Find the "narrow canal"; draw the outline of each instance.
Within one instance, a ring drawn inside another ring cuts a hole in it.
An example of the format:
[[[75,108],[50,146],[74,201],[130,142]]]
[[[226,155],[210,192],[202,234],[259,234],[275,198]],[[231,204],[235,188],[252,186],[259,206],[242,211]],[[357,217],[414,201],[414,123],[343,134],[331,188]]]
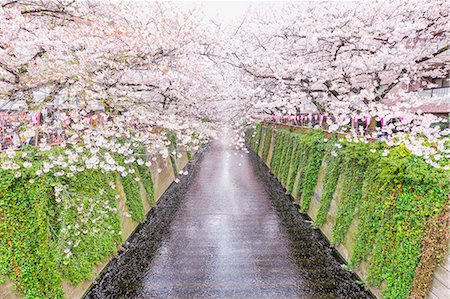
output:
[[[342,267],[342,262],[336,255],[319,231],[311,227],[310,222],[297,212],[295,207],[265,166],[261,164],[253,153],[247,154],[230,147],[228,142],[214,141],[200,159],[189,166],[190,175],[171,187],[148,218],[131,239],[123,252],[107,268],[85,298],[180,298],[217,297],[250,298],[274,297],[293,298],[373,298],[357,281],[356,277]]]

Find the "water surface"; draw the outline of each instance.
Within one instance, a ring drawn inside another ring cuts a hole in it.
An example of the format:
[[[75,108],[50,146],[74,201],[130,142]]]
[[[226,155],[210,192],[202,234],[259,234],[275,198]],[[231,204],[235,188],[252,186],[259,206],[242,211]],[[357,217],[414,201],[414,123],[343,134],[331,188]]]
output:
[[[181,298],[218,297],[251,298],[372,298],[356,280],[356,276],[342,268],[342,263],[318,230],[312,228],[307,219],[299,213],[280,185],[254,155],[237,151],[226,142],[214,141],[196,164],[188,166],[192,173],[178,184],[173,185],[135,235],[131,238],[126,250],[110,264],[86,298],[142,298],[177,297]]]

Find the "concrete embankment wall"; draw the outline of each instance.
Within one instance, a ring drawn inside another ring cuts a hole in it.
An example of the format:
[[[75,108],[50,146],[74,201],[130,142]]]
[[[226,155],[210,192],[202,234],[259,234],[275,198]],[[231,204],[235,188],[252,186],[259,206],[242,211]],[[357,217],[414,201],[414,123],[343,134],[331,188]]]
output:
[[[302,212],[306,213],[316,223],[319,212],[326,182],[327,172],[327,160],[324,154],[316,173],[314,190],[308,205],[302,204],[303,199],[298,185],[305,180],[306,170],[301,171],[301,166],[292,161],[298,158],[293,156],[299,153],[294,150],[289,151],[277,149],[282,141],[285,148],[296,143],[288,139],[276,138],[277,133],[282,130],[300,133],[309,130],[279,126],[263,125],[253,131],[253,136],[247,136],[251,141],[253,149],[257,151],[259,157],[272,171],[294,199],[302,208],[306,207]],[[435,268],[430,284],[430,280],[424,284],[430,290],[424,292],[425,296],[418,296],[407,292],[402,294],[392,295],[393,293],[383,292],[386,288],[386,282],[382,280],[378,283],[372,283],[369,272],[375,270],[370,266],[371,256],[355,265],[352,270],[358,275],[377,298],[422,298],[445,299],[450,298],[450,259],[447,251],[445,256]],[[345,170],[339,170],[339,175],[325,219],[318,227],[344,259],[349,263],[355,251],[355,245],[360,225],[359,208],[358,204],[343,239],[338,242],[333,234],[337,217],[342,217],[343,211],[341,206],[339,212],[339,206],[343,198],[343,185]],[[324,131],[321,138],[325,139],[333,137]],[[391,263],[402,263],[401,258]],[[290,168],[286,173],[281,170],[286,167]],[[421,263],[425,254],[422,252]],[[424,224],[428,223],[418,217]],[[370,247],[366,252],[372,252]],[[446,229],[448,230],[448,216]],[[414,213],[414,209],[409,214]]]
[[[160,158],[153,162],[151,166],[151,174],[153,182],[153,193],[155,202],[162,196],[167,189],[174,181],[179,174],[174,172],[175,170],[179,171],[183,169],[189,161],[187,152],[182,152],[180,158],[174,159],[176,167],[173,166],[170,158],[164,159]],[[116,176],[116,188],[119,195],[117,210],[120,215],[121,230],[123,237],[125,243],[140,223],[131,219],[129,210],[126,203],[126,197],[120,176]],[[113,257],[114,259],[114,254],[110,254],[108,258],[96,266],[92,272],[93,279],[86,280],[75,286],[66,281],[61,282],[64,293],[64,298],[82,298],[94,280],[106,266]],[[0,285],[0,299],[14,299],[23,297],[14,290],[14,285],[12,281],[6,278],[5,282]],[[139,181],[140,195],[145,213],[146,214],[151,210],[152,206],[148,199],[145,188],[141,180]]]

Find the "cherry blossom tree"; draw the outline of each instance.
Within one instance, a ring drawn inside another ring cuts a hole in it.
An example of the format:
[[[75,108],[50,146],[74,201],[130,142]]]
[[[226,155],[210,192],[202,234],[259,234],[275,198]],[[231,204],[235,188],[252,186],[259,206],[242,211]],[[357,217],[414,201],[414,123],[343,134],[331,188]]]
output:
[[[257,86],[265,90],[264,96],[270,104],[272,97],[288,98],[294,110],[306,102],[312,103],[319,112],[335,112],[338,108],[359,113],[373,110],[370,104],[383,102],[394,88],[400,84],[421,83],[427,77],[445,77],[449,70],[448,64],[441,63],[437,66],[443,53],[448,50],[448,5],[445,1],[417,2],[394,1],[387,3],[376,3],[366,2],[356,5],[331,2],[324,5],[323,3],[293,4],[285,9],[264,15],[255,14],[255,18],[242,25],[233,37],[235,47],[227,52],[228,63],[241,70],[245,74],[254,78]]]
[[[156,4],[150,5],[127,2],[109,3],[82,1],[20,1],[3,1],[0,5],[0,105],[15,105],[32,114],[45,112],[47,117],[29,119],[18,128],[22,140],[33,139],[33,143],[45,157],[54,146],[64,149],[41,165],[45,168],[36,170],[36,177],[49,172],[57,176],[71,177],[84,169],[100,169],[106,172],[119,172],[122,176],[133,175],[132,162],[143,163],[141,156],[143,146],[148,157],[147,167],[159,156],[164,158],[181,156],[180,152],[174,152],[168,132],[173,132],[180,150],[195,151],[214,134],[212,124],[200,121],[206,112],[202,103],[210,101],[219,91],[218,85],[219,73],[209,66],[212,62],[201,53],[214,41],[198,23],[196,12],[182,13],[171,4]],[[17,144],[12,143],[8,149],[0,153],[0,165],[3,170],[12,171],[19,177],[22,170],[35,166],[27,155],[27,148],[17,152]],[[116,155],[124,156],[125,164],[116,159]]]
[[[391,119],[391,123],[382,129],[389,137],[387,141],[391,144],[407,143],[413,151],[425,156],[432,165],[439,166],[436,160],[430,159],[430,153],[440,157],[439,147],[448,158],[448,150],[436,144],[434,148],[422,147],[424,139],[443,142],[448,130],[441,131],[432,125],[439,120],[432,115],[423,115],[418,108],[431,99],[422,97],[415,91],[433,86],[428,79],[447,77],[450,71],[448,60],[448,31],[449,5],[446,1],[394,1],[382,2],[340,3],[336,2],[291,4],[283,8],[270,11],[252,11],[229,35],[228,46],[214,58],[240,71],[240,77],[252,82],[246,86],[255,92],[245,101],[252,103],[250,113],[285,115],[296,115],[313,112],[336,117],[329,129],[334,130],[341,129],[353,119],[371,118],[378,121]],[[371,137],[376,137],[381,133],[377,130]]]
[[[398,119],[401,114],[403,120],[384,129],[389,132],[399,131],[433,140],[440,138],[444,134],[431,126],[436,119],[429,115],[418,115],[414,109],[425,101],[417,93],[407,92],[410,85],[417,90],[431,86],[428,79],[447,76],[449,71],[448,56],[448,5],[446,1],[416,2],[407,1],[348,3],[292,3],[274,10],[252,11],[232,29],[205,25],[197,11],[182,12],[174,4],[117,2],[108,3],[83,1],[19,1],[2,1],[0,13],[0,93],[2,102],[24,103],[25,109],[31,110],[57,106],[62,112],[57,119],[39,129],[50,131],[65,128],[91,134],[96,130],[89,127],[83,119],[94,116],[109,121],[105,128],[139,136],[141,141],[157,139],[149,128],[160,127],[173,127],[173,122],[181,125],[179,132],[194,132],[181,123],[195,124],[195,131],[203,126],[195,121],[205,116],[214,121],[241,121],[244,116],[254,113],[296,115],[314,110],[324,115],[336,115],[337,124],[329,127],[336,130],[348,123],[348,119],[365,117]],[[68,133],[76,139],[81,140],[80,134]],[[92,115],[100,109],[102,116]]]
[[[128,117],[135,118],[139,115],[145,115],[161,125],[162,114],[190,115],[198,118],[198,103],[213,97],[217,86],[214,73],[208,70],[207,60],[200,55],[209,41],[205,31],[199,27],[195,11],[183,15],[172,5],[155,4],[151,6],[126,2],[113,4],[82,1],[4,1],[1,6],[0,75],[0,92],[3,103],[24,102],[25,109],[32,110],[51,106],[57,109],[71,110],[71,118],[79,119],[100,108],[109,119],[125,112]],[[66,116],[61,116],[56,121],[60,127]],[[75,111],[82,115],[74,116]]]
[[[127,3],[121,3],[114,5],[86,2],[62,1],[41,1],[37,2],[19,1],[12,1],[2,4],[2,31],[1,94],[13,101],[27,99],[28,108],[41,105],[41,101],[50,102],[59,97],[66,101],[74,100],[97,101],[109,108],[120,106],[147,105],[153,101],[165,109],[171,103],[189,99],[194,95],[198,98],[213,91],[199,92],[198,88],[207,88],[209,80],[204,75],[205,64],[192,57],[200,52],[207,38],[206,34],[199,29],[194,14],[181,16],[175,8],[160,4],[149,6]],[[147,92],[151,96],[141,96]]]

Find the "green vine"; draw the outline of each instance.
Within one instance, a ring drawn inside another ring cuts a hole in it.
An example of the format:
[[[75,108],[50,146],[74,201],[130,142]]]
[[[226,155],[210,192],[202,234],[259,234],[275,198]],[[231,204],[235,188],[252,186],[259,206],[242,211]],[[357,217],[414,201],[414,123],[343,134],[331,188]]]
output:
[[[132,165],[127,165],[130,167],[129,171],[125,176],[117,174],[121,181],[125,193],[126,199],[126,204],[131,214],[131,218],[135,221],[142,221],[145,215],[144,208],[140,193],[140,189],[138,181],[141,179],[137,168],[134,162]],[[119,162],[119,164],[124,165],[124,158],[116,154],[115,160]]]
[[[361,218],[371,220],[370,225],[360,222],[359,232],[356,240],[354,257],[352,259],[352,265],[356,265],[358,261],[370,259],[368,282],[380,287],[384,281],[386,287],[383,291],[384,298],[404,298],[408,295],[410,287],[416,274],[415,270],[419,262],[423,248],[422,240],[426,237],[427,223],[441,213],[450,192],[450,181],[448,171],[433,168],[420,158],[412,155],[401,146],[390,150],[389,156],[379,158],[377,165],[381,171],[376,175],[372,175],[372,179],[365,187],[366,196],[364,198],[366,210],[361,210]],[[381,186],[390,192],[387,197],[386,191],[377,191]],[[378,213],[375,215],[367,215],[372,212]]]
[[[300,171],[299,177],[297,194],[301,199],[301,206],[300,211],[304,213],[308,210],[309,206],[314,194],[314,190],[317,183],[318,176],[324,153],[324,148],[323,133],[316,131],[310,131],[306,134],[302,134],[300,147],[302,150],[299,172]]]
[[[169,150],[172,151],[176,151],[177,149],[177,136],[175,131],[171,130],[167,130],[166,133],[167,140],[169,141]]]
[[[334,145],[337,139],[335,135],[327,145],[326,153],[324,158],[326,165],[326,169],[324,181],[322,194],[318,211],[317,216],[316,214],[315,224],[320,227],[325,223],[330,206],[332,200],[334,195],[340,174],[341,170],[341,155],[339,155],[334,151],[335,147]],[[335,153],[335,155],[332,154]]]
[[[54,200],[52,196],[53,191],[51,185],[46,183],[45,175],[35,180],[35,184],[30,184],[29,180],[33,177],[33,169],[30,169],[19,178],[15,178],[14,174],[9,171],[0,171],[0,229],[0,274],[14,281],[16,290],[24,294],[25,298],[63,298],[63,292],[61,286],[62,276],[58,269],[56,248],[49,223],[53,222],[48,212],[54,209]]]
[[[155,203],[154,192],[154,186],[152,177],[151,168],[145,165],[147,164],[144,163],[148,162],[148,158],[146,153],[144,149],[143,148],[137,153],[139,154],[138,159],[140,159],[136,165],[137,168],[141,179],[147,194],[147,199],[150,204],[154,204]]]
[[[338,141],[340,137],[336,135],[325,141],[323,133],[313,130],[302,132],[291,132],[287,129],[279,128],[273,130],[273,149],[271,165],[272,172],[286,185],[287,192],[301,197],[301,211],[306,213],[314,193],[320,168],[324,158],[325,174],[322,195],[315,224],[321,227],[327,220],[327,215],[339,181],[341,188],[332,233],[332,243],[342,243],[354,218],[358,218],[358,225],[355,239],[351,240],[352,247],[349,266],[354,269],[363,261],[368,265],[366,283],[381,287],[383,298],[407,298],[416,273],[416,269],[423,253],[423,241],[426,236],[427,229],[443,210],[450,192],[450,171],[432,167],[421,158],[413,155],[402,146],[388,148],[382,143],[357,143]],[[264,158],[269,136],[265,138],[263,152]],[[296,183],[297,190],[292,189]]]
[[[284,137],[284,131],[280,129],[278,129],[274,131],[274,140],[275,138],[273,152],[272,156],[271,165],[272,172],[276,175],[279,167],[282,152],[282,148]]]
[[[59,234],[55,239],[57,243],[57,252],[62,255],[58,263],[58,267],[64,278],[75,285],[80,283],[91,276],[94,265],[103,260],[109,253],[116,252],[116,246],[122,240],[119,216],[117,212],[116,190],[110,187],[110,183],[114,181],[114,174],[105,174],[98,170],[91,169],[77,174],[72,179],[65,182],[71,195],[63,190],[61,196],[62,202],[55,206],[55,216],[61,220],[57,226]],[[77,237],[76,229],[77,225],[81,232]],[[70,248],[70,255],[64,252]],[[100,209],[106,213],[99,213]]]
[[[332,244],[342,243],[354,217],[357,212],[356,210],[359,205],[362,198],[362,188],[368,161],[369,146],[365,144],[353,143],[346,143],[343,152],[343,169],[341,177],[342,189],[337,207],[336,219],[333,227],[332,236]]]
[[[261,138],[262,128],[263,124],[262,123],[258,123],[256,126],[256,127],[253,132],[252,145],[253,150],[257,153],[258,153]]]
[[[295,137],[293,133],[289,132],[287,133],[286,134],[286,141],[284,145],[283,146],[284,150],[282,159],[279,172],[281,172],[280,173],[279,177],[281,182],[286,186],[290,167],[294,141]]]
[[[270,147],[270,143],[272,136],[272,126],[270,125],[266,127],[266,129],[264,137],[263,144],[262,159],[263,161],[267,161]]]
[[[169,158],[171,162],[173,172],[175,177],[178,175],[178,171],[176,163],[177,158],[176,157],[178,149],[177,148],[177,137],[176,132],[171,130],[167,130],[166,132],[166,136],[169,142],[170,142],[169,147],[170,152],[169,154]]]
[[[297,173],[300,165],[301,159],[301,149],[299,139],[299,135],[296,133],[294,133],[291,160],[289,171],[287,179],[286,189],[286,193],[291,194],[293,190]]]
[[[63,298],[61,282],[64,278],[73,284],[77,284],[91,276],[93,268],[110,254],[116,251],[116,246],[122,241],[120,221],[117,211],[116,190],[111,187],[115,181],[113,175],[104,173],[99,170],[86,169],[82,172],[78,172],[70,179],[66,176],[56,176],[51,172],[37,176],[36,171],[42,168],[41,164],[47,159],[31,151],[23,160],[34,164],[31,168],[20,170],[20,177],[12,171],[0,171],[0,247],[5,250],[0,250],[0,273],[13,281],[17,290],[27,298]],[[58,154],[59,149],[50,151],[49,156]]]

